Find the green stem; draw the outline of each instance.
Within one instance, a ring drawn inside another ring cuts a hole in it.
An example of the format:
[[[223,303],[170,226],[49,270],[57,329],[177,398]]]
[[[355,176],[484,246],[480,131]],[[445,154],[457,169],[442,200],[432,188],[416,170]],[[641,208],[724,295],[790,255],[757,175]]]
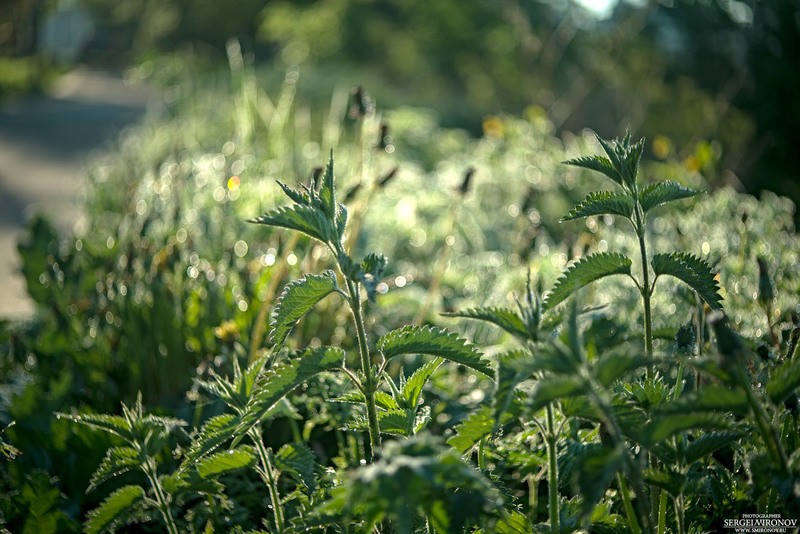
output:
[[[145,464],[144,471],[149,481],[154,493],[158,508],[166,525],[169,534],[180,534],[171,512],[169,502],[158,479],[157,469],[154,461],[149,458]]]
[[[651,304],[652,288],[650,282],[650,276],[648,264],[648,259],[645,236],[646,231],[645,216],[642,212],[641,207],[637,200],[635,208],[635,222],[634,226],[638,237],[642,266],[643,281],[641,291],[644,306],[645,340],[645,354],[649,361],[653,356],[652,322],[651,311]],[[652,380],[654,373],[653,366],[651,362],[647,368],[647,378]]]
[[[553,409],[552,404],[548,404],[546,408],[546,423],[547,427],[546,444],[547,449],[549,474],[548,481],[549,515],[550,528],[552,532],[559,532],[559,520],[560,516],[558,486],[559,480],[556,445],[557,445],[557,437],[555,429]]]
[[[261,434],[259,430],[253,430],[250,434],[251,439],[255,444],[264,473],[264,480],[267,486],[273,510],[276,529],[276,533],[281,534],[284,529],[284,522],[283,511],[280,504],[280,497],[277,485],[277,479],[268,452],[264,446]]]
[[[761,403],[756,397],[748,380],[744,377],[741,381],[746,393],[747,398],[755,417],[758,426],[767,447],[769,455],[774,463],[778,464],[783,473],[787,475],[790,473],[787,456],[780,443],[777,433],[770,423],[767,415]]]
[[[677,524],[678,530],[678,534],[684,534],[685,530],[685,525],[684,500],[682,492],[675,499],[674,505],[675,505]]]
[[[618,483],[630,529],[633,534],[641,534],[641,529],[637,520],[635,511],[630,498],[629,491],[623,477],[618,472],[617,477]]]
[[[366,460],[370,464],[374,455],[380,448],[381,441],[375,399],[376,383],[371,364],[371,360],[369,352],[358,284],[352,280],[346,279],[349,296],[349,301],[357,333],[360,359],[364,380],[364,392],[368,423],[369,437],[369,446],[366,452]]]
[[[664,534],[666,530],[666,516],[668,501],[668,496],[667,492],[663,489],[659,490],[660,496],[658,514],[658,521],[657,530],[658,534]]]

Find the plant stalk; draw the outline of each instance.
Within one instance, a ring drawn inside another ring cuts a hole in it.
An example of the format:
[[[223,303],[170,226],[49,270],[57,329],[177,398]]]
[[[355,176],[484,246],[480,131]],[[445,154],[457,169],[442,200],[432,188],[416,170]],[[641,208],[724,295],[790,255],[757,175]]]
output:
[[[769,454],[772,461],[779,466],[782,472],[788,476],[790,470],[786,453],[781,445],[777,434],[774,428],[770,423],[767,415],[761,403],[756,397],[749,382],[743,378],[742,382],[748,401],[753,412],[760,431],[766,445]]]
[[[250,438],[254,441],[265,475],[264,480],[267,486],[273,510],[276,529],[276,534],[281,534],[284,529],[284,524],[283,511],[280,504],[280,497],[277,485],[277,478],[269,457],[269,453],[264,446],[262,437],[260,431],[255,430],[250,433]]]
[[[169,502],[164,494],[163,489],[159,481],[155,463],[148,459],[144,470],[147,477],[153,490],[159,510],[166,525],[169,534],[180,534],[171,512]]]
[[[346,282],[348,290],[350,307],[352,312],[357,333],[360,359],[363,373],[365,377],[363,386],[367,413],[369,436],[369,446],[366,452],[366,461],[371,463],[375,453],[380,449],[381,440],[375,400],[376,383],[372,368],[367,339],[358,284],[348,278]]]
[[[635,211],[635,229],[638,237],[642,266],[642,271],[643,281],[641,291],[644,308],[645,346],[645,354],[648,360],[652,360],[653,354],[652,322],[651,311],[651,306],[652,288],[650,282],[650,276],[648,264],[648,259],[645,235],[646,231],[645,222],[645,217],[639,204],[638,200],[636,200]],[[654,375],[653,363],[649,363],[647,367],[647,378],[652,379]]]
[[[633,534],[641,534],[641,528],[637,520],[636,513],[634,509],[630,498],[629,491],[623,477],[617,472],[617,480],[625,509],[630,529]]]
[[[557,440],[552,403],[546,405],[546,422],[547,428],[546,443],[548,459],[548,468],[549,472],[548,483],[548,495],[549,503],[548,507],[549,515],[550,528],[552,532],[559,532],[559,523],[560,513],[558,488],[559,480],[556,445]]]

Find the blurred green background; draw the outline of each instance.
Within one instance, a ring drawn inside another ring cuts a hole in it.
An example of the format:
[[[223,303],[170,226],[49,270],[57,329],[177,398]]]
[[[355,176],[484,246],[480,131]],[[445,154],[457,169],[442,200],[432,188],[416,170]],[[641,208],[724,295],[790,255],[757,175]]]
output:
[[[629,128],[649,139],[652,159],[681,158],[689,170],[702,172],[712,185],[729,184],[754,193],[766,188],[800,200],[796,169],[800,160],[800,103],[792,94],[800,81],[800,0],[402,0],[243,0],[234,4],[207,0],[3,0],[0,4],[0,94],[38,88],[52,69],[79,61],[108,66],[140,64],[159,55],[189,49],[214,63],[226,64],[225,45],[232,36],[240,42],[245,56],[266,70],[284,71],[287,66],[298,64],[320,98],[327,99],[336,84],[364,83],[387,109],[400,104],[435,108],[443,126],[464,128],[474,136],[494,126],[489,117],[499,114],[546,114],[559,132],[590,128],[609,138]]]

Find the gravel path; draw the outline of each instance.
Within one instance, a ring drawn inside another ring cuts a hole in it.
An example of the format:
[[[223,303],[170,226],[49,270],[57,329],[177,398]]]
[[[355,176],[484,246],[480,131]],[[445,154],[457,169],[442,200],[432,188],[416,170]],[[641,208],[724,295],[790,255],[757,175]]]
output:
[[[45,213],[63,234],[69,233],[80,220],[85,163],[93,151],[107,146],[122,128],[139,120],[144,114],[148,99],[148,91],[141,87],[130,87],[115,75],[79,68],[63,76],[49,94],[26,97],[4,102],[0,110],[0,319],[23,319],[33,313],[33,303],[27,298],[23,280],[19,274],[19,258],[15,247],[27,219],[36,212]]]

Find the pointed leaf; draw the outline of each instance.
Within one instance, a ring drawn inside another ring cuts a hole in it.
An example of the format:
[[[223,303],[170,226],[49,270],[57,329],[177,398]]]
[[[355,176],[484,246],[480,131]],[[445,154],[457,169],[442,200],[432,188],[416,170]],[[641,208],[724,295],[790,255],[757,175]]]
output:
[[[551,292],[547,296],[544,303],[546,308],[552,308],[562,302],[576,291],[594,281],[607,276],[619,274],[631,275],[631,259],[619,253],[596,253],[581,259],[568,268],[557,281]]]
[[[282,446],[275,456],[275,462],[279,470],[292,476],[298,480],[306,489],[310,493],[315,491],[317,487],[316,470],[316,463],[314,454],[310,448],[303,443],[294,443]]]
[[[320,301],[337,290],[336,274],[331,270],[327,270],[319,275],[307,274],[304,278],[290,282],[284,289],[279,299],[276,307],[272,315],[271,326],[271,338],[277,349],[282,346],[295,324]]]
[[[646,445],[651,446],[676,434],[694,429],[710,430],[715,429],[726,429],[730,427],[730,423],[723,415],[710,412],[698,412],[696,413],[664,413],[655,415],[652,420],[648,423],[641,436]]]
[[[251,399],[242,415],[242,420],[237,431],[237,436],[241,436],[254,426],[260,423],[265,415],[287,394],[310,378],[322,372],[329,371],[341,368],[345,355],[344,351],[337,347],[322,346],[305,349],[295,354],[289,361],[277,365],[264,373],[256,389],[256,393]]]
[[[740,432],[730,431],[725,431],[721,432],[712,432],[704,434],[690,442],[687,447],[685,455],[686,457],[686,462],[690,465],[717,450],[733,443],[743,436]]]
[[[183,464],[184,469],[192,465],[198,460],[219,447],[231,438],[238,425],[240,420],[239,416],[232,414],[223,414],[211,418],[203,425],[195,438],[192,442]]]
[[[299,231],[324,243],[331,241],[332,235],[332,228],[321,212],[312,207],[298,204],[287,207],[279,207],[247,222]]]
[[[667,491],[671,496],[676,497],[682,492],[686,482],[686,476],[669,470],[663,470],[649,469],[644,473],[645,482],[651,485],[658,487]]]
[[[138,451],[131,447],[112,447],[107,450],[106,455],[98,468],[91,477],[90,484],[86,492],[92,491],[104,482],[138,467],[142,464]]]
[[[126,419],[120,416],[101,414],[83,414],[75,415],[58,413],[56,417],[63,417],[72,421],[78,423],[97,429],[105,431],[123,438],[129,441],[131,440],[131,429]]]
[[[525,340],[529,337],[525,324],[516,312],[508,308],[492,307],[485,308],[475,308],[457,312],[443,313],[444,316],[481,320],[494,324],[512,335],[520,339]]]
[[[334,167],[333,151],[331,150],[330,157],[322,178],[322,183],[319,192],[319,196],[324,212],[330,220],[333,220],[336,213],[336,205]]]
[[[633,212],[633,201],[627,195],[614,193],[609,191],[598,191],[590,194],[570,211],[568,215],[561,219],[562,222],[578,219],[591,216],[608,214],[622,216],[630,219]]]
[[[596,504],[603,496],[617,472],[623,465],[624,456],[620,449],[607,447],[597,444],[590,444],[579,452],[572,470],[572,483],[575,491],[582,496],[581,505],[581,510],[584,517],[590,513]]]
[[[688,188],[674,181],[669,180],[653,183],[642,191],[639,196],[639,200],[643,210],[646,213],[651,209],[663,204],[673,201],[692,197],[699,194],[703,193],[704,191]]]
[[[495,425],[492,409],[488,406],[484,406],[473,412],[464,420],[455,427],[455,435],[448,439],[447,443],[460,453],[465,454],[485,437],[491,434]]]
[[[292,200],[296,203],[302,205],[307,206],[311,206],[310,198],[308,193],[304,191],[299,191],[288,186],[279,181],[278,180],[278,184],[286,195]]]
[[[719,285],[713,274],[709,265],[704,261],[688,253],[671,253],[654,255],[651,263],[656,276],[665,275],[674,276],[688,285],[713,309],[722,309],[721,298],[719,294]]]
[[[492,378],[493,372],[490,366],[482,357],[477,348],[455,334],[442,329],[433,327],[406,326],[388,333],[378,340],[377,347],[387,359],[403,354],[425,354],[439,357],[462,364],[486,375]]]
[[[800,387],[800,357],[795,358],[787,361],[774,370],[766,387],[767,394],[775,405],[779,405]]]
[[[605,157],[596,155],[594,156],[586,156],[573,159],[563,162],[567,164],[580,167],[599,172],[603,174],[618,184],[622,185],[622,178],[618,171],[614,167],[611,161]]]
[[[551,402],[564,398],[572,397],[578,395],[584,394],[586,390],[584,383],[578,376],[559,376],[550,376],[538,382],[531,396],[528,400],[528,404],[531,410],[537,411]]]
[[[495,382],[496,386],[493,397],[493,402],[495,425],[499,426],[503,414],[509,407],[514,399],[517,392],[516,387],[522,382],[530,378],[534,371],[534,360],[528,353],[521,351],[514,351],[499,355]]]
[[[84,526],[86,534],[94,534],[99,533],[112,526],[115,522],[123,517],[135,504],[144,499],[145,495],[144,490],[139,486],[133,485],[129,485],[118,489],[113,493],[99,506],[90,512]]]
[[[428,361],[423,365],[415,370],[413,374],[408,379],[403,386],[401,393],[402,405],[406,408],[415,409],[419,403],[420,396],[427,381],[443,362],[442,358],[437,358]]]
[[[619,353],[614,353],[601,357],[593,368],[593,373],[599,382],[606,387],[610,387],[617,379],[630,372],[645,366],[650,362],[645,356],[637,354]]]
[[[242,446],[235,449],[222,452],[209,456],[199,461],[195,466],[200,477],[205,479],[215,477],[233,471],[255,465],[257,458],[253,448],[249,446]]]
[[[685,395],[665,406],[662,410],[672,413],[688,413],[704,411],[708,412],[729,413],[740,415],[745,415],[751,411],[745,395],[741,389],[737,388],[733,389],[720,385],[708,385],[697,391]]]

